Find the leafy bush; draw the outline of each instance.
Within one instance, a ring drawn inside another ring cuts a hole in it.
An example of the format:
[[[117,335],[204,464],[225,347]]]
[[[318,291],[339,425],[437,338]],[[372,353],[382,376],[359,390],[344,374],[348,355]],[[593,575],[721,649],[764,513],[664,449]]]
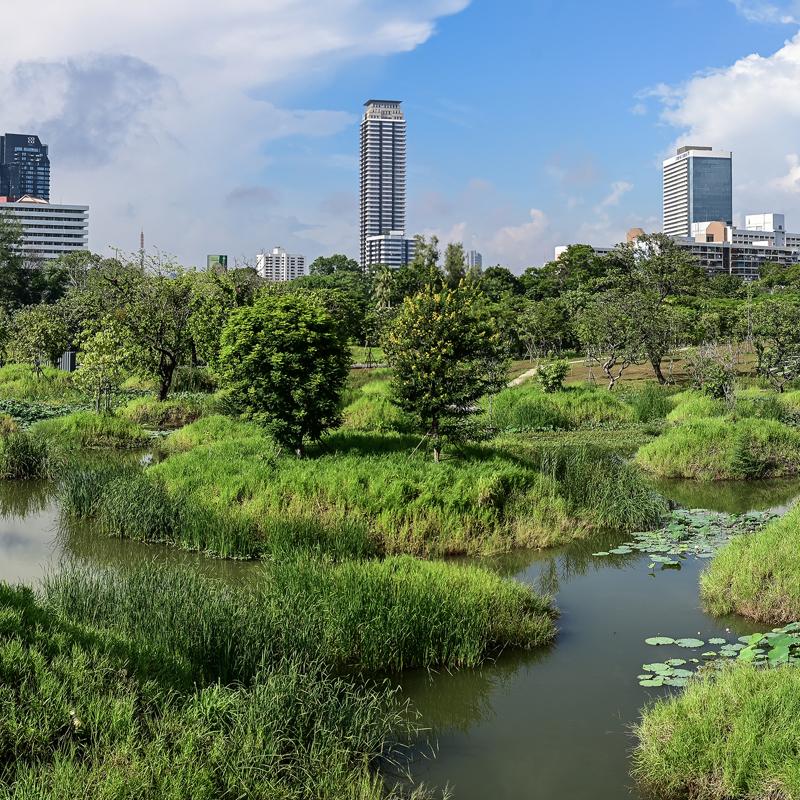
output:
[[[537,379],[544,392],[549,394],[563,389],[563,382],[570,370],[570,364],[564,360],[559,360],[540,365],[537,370]]]

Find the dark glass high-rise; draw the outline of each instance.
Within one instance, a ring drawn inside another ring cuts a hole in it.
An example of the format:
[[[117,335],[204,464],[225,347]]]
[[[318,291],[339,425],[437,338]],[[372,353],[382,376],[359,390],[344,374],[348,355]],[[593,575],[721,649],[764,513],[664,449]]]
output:
[[[6,196],[11,203],[26,195],[50,201],[50,162],[48,152],[48,146],[43,144],[38,136],[27,134],[6,134],[0,137],[0,196]]]

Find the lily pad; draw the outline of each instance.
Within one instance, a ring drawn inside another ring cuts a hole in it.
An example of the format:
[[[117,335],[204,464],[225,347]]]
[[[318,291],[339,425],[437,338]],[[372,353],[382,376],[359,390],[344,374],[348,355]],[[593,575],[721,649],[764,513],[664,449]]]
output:
[[[673,667],[677,667],[685,665],[687,662],[685,659],[676,658],[665,661],[666,664]]]
[[[657,636],[648,638],[645,641],[646,644],[655,646],[670,645],[677,643],[674,638],[668,637]]]
[[[656,677],[651,679],[646,680],[642,680],[639,682],[640,686],[647,687],[660,687],[664,685],[665,679],[660,677]]]
[[[705,642],[702,640],[694,638],[684,638],[675,640],[675,644],[682,648],[693,649],[698,648],[704,646]]]
[[[719,637],[709,638],[708,643],[712,645],[722,645],[726,644],[726,640],[722,638]]]

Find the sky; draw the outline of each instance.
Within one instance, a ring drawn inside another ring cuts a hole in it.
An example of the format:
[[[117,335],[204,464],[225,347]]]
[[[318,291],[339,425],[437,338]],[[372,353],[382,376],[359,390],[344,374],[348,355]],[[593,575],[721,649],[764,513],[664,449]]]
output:
[[[578,242],[613,246],[632,226],[660,229],[661,162],[683,143],[734,151],[734,214],[740,223],[745,213],[783,211],[789,230],[800,230],[800,0],[497,0],[225,0],[141,0],[126,4],[95,0],[40,0],[35,4],[13,4],[4,14],[4,45],[0,52],[0,132],[37,133],[51,147],[51,201],[90,205],[90,246],[95,252],[135,251],[143,228],[147,245],[187,265],[204,265],[206,254],[223,253],[240,263],[253,262],[258,251],[280,245],[310,259],[335,252],[358,255],[359,124],[365,99],[402,99],[408,125],[408,229],[481,251],[485,266],[500,263],[518,272],[551,259],[554,245]]]

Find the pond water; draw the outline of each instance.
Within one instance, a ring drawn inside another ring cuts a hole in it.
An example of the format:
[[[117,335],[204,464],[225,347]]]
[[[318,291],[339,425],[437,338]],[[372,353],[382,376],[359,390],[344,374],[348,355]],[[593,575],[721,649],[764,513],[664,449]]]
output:
[[[640,688],[637,678],[643,664],[678,656],[688,658],[697,653],[649,646],[643,641],[650,636],[733,638],[759,629],[739,618],[715,619],[700,610],[697,579],[706,562],[688,558],[679,569],[649,570],[647,553],[598,558],[591,555],[627,540],[630,536],[606,534],[548,553],[520,552],[479,562],[506,575],[513,576],[554,597],[560,611],[558,639],[553,646],[532,654],[507,654],[481,669],[439,674],[416,672],[403,676],[401,685],[420,712],[438,754],[433,759],[428,749],[414,754],[410,766],[414,778],[440,788],[451,786],[455,800],[585,798],[604,800],[638,796],[629,776],[629,753],[634,743],[630,730],[649,699],[676,690]],[[184,563],[227,580],[243,581],[253,574],[253,564],[217,561],[168,549],[105,538],[81,528],[59,533],[57,505],[47,484],[0,484],[0,580],[34,583],[69,557],[101,565],[120,565],[155,559]],[[783,507],[800,494],[797,481],[703,487],[693,484],[660,484],[660,490],[683,505],[733,512]]]

